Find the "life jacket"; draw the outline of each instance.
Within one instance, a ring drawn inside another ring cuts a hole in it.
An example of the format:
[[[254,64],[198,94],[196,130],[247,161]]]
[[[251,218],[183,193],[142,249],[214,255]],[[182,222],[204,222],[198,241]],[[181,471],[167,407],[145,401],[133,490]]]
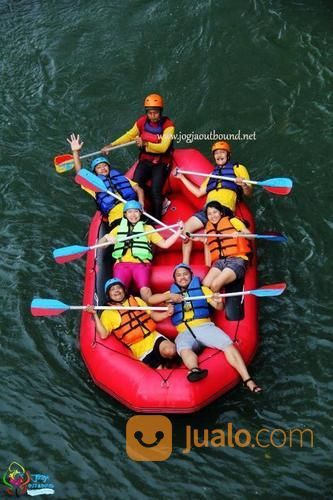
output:
[[[173,126],[173,122],[167,117],[163,117],[153,126],[151,122],[148,119],[146,115],[144,115],[137,120],[136,124],[138,128],[141,137],[145,142],[159,143],[161,142],[162,136],[165,129],[171,126]],[[163,153],[154,153],[146,152],[144,147],[140,151],[139,160],[148,160],[155,164],[160,163],[170,164],[173,150],[173,141],[171,141],[170,145],[167,150]]]
[[[232,190],[232,191],[236,192],[238,197],[242,194],[242,188],[235,183],[230,181],[223,180],[210,177],[207,186],[206,191],[207,193],[213,190],[226,189]],[[224,176],[234,178],[238,177],[235,175],[234,168],[236,166],[238,166],[238,163],[233,163],[229,162],[221,167],[217,165],[214,168],[212,175]]]
[[[249,240],[241,237],[233,238],[222,238],[212,237],[207,239],[208,248],[211,255],[211,261],[212,263],[219,259],[230,256],[239,255],[239,256],[251,253],[251,248]],[[208,236],[210,233],[217,234],[230,234],[236,231],[235,227],[231,224],[232,217],[223,216],[217,224],[212,224],[209,220],[204,228]]]
[[[171,318],[172,323],[176,326],[184,322],[184,320],[186,309],[186,304],[190,304],[193,311],[193,317],[190,321],[197,319],[209,318],[210,314],[209,306],[206,298],[192,301],[187,301],[179,303],[174,303],[174,313]],[[192,297],[200,295],[204,295],[201,284],[200,279],[196,276],[194,276],[186,290],[182,290],[176,283],[171,284],[170,293],[180,293],[184,296],[188,296]]]
[[[129,181],[126,177],[116,170],[110,170],[109,176],[99,175],[98,176],[103,182],[106,188],[111,191],[125,199],[126,201],[133,200],[137,200],[137,196]],[[105,192],[97,192],[96,195],[96,201],[98,209],[102,212],[103,215],[107,215],[110,210],[117,204],[120,203],[117,199]]]
[[[147,236],[144,235],[139,237],[132,239],[128,241],[120,242],[119,241],[115,243],[114,250],[112,254],[113,257],[118,260],[130,249],[132,256],[140,260],[141,261],[152,260],[152,244],[148,241]],[[145,232],[144,223],[141,221],[137,222],[134,227],[129,223],[127,219],[123,217],[119,226],[117,234],[117,238],[122,238],[128,236],[132,236],[135,234],[139,234]]]
[[[143,310],[118,310],[121,317],[121,321],[120,326],[112,331],[118,339],[128,346],[130,346],[142,340],[148,336],[154,331],[156,330],[156,324],[148,313]],[[133,296],[130,296],[120,305],[125,306],[140,306]]]

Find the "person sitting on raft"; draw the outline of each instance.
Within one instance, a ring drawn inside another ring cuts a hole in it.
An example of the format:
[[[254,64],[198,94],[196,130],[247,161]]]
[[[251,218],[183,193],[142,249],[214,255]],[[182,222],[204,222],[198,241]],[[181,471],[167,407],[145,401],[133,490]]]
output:
[[[132,128],[120,137],[102,148],[102,152],[107,153],[107,149],[114,146],[126,143],[135,139],[139,150],[139,160],[134,173],[133,180],[138,183],[140,187],[144,189],[146,198],[150,200],[151,204],[151,214],[156,218],[160,220],[163,212],[167,209],[169,202],[166,198],[163,204],[163,187],[169,175],[169,168],[172,160],[173,144],[173,138],[175,131],[174,123],[168,117],[163,116],[164,98],[158,94],[149,94],[144,101],[145,114],[137,119]],[[151,178],[151,187],[146,184]]]
[[[150,287],[150,280],[151,262],[153,257],[152,244],[156,245],[161,248],[166,249],[172,246],[176,241],[182,232],[182,222],[179,223],[179,229],[174,232],[169,238],[165,239],[157,232],[149,234],[141,234],[155,230],[152,226],[147,224],[141,219],[143,208],[139,202],[133,200],[127,202],[124,206],[124,213],[119,226],[115,227],[111,232],[100,239],[99,243],[109,242],[115,246],[112,255],[116,261],[113,270],[113,275],[124,283],[127,288],[131,286],[132,279],[143,300],[148,301],[152,293]],[[117,240],[135,235],[140,234],[137,238],[122,242]]]
[[[228,284],[238,279],[243,279],[245,274],[249,258],[248,256],[251,252],[251,246],[249,240],[238,236],[239,233],[249,234],[250,232],[245,225],[239,218],[235,217],[229,208],[222,206],[218,201],[210,201],[205,208],[205,213],[208,221],[205,227],[205,232],[207,236],[205,243],[205,249],[209,259],[205,262],[209,267],[212,266],[203,281],[203,285],[208,287],[214,292],[218,292]],[[223,238],[218,236],[226,236]]]
[[[213,152],[215,166],[212,175],[224,176],[229,177],[234,179],[234,181],[228,181],[212,178],[208,176],[199,187],[189,180],[185,175],[180,173],[175,170],[175,176],[181,180],[186,188],[194,195],[199,198],[207,194],[206,203],[213,201],[218,201],[223,205],[227,207],[233,212],[235,212],[237,200],[243,195],[250,196],[252,192],[252,187],[242,181],[249,180],[249,174],[245,166],[236,162],[231,161],[231,148],[230,144],[224,141],[218,141],[212,145],[211,151]],[[204,227],[207,222],[207,217],[204,209],[197,212],[186,221],[184,225],[184,232],[194,232]],[[183,241],[183,262],[189,264],[192,247],[192,240]]]
[[[126,201],[131,200],[137,200],[144,206],[144,192],[136,183],[128,179],[117,170],[111,168],[110,161],[103,155],[92,160],[91,165],[91,171],[99,177],[104,183],[106,188],[121,197]],[[123,203],[107,193],[103,192],[93,193],[98,208],[101,212],[103,216],[107,218],[109,225],[113,227],[119,223],[123,214]],[[83,145],[79,135],[72,134],[67,140],[71,147],[73,155],[75,170],[77,174],[82,167],[79,152]]]
[[[88,306],[87,311],[93,314],[97,331],[102,339],[107,339],[112,333],[123,343],[129,347],[135,357],[151,367],[157,369],[162,368],[166,361],[175,357],[176,353],[175,344],[159,333],[156,329],[156,323],[172,315],[173,311],[173,306],[169,304],[167,312],[149,311],[146,303],[140,298],[129,295],[123,282],[117,278],[112,278],[107,281],[104,286],[107,301],[107,305],[118,306],[147,307],[147,310],[103,310],[100,319],[93,306]]]
[[[191,268],[187,264],[181,263],[174,268],[173,275],[174,282],[171,286],[170,290],[164,293],[157,294],[150,296],[150,304],[158,304],[162,302],[169,302],[171,293],[174,303],[174,310],[171,319],[178,332],[175,342],[178,353],[189,370],[187,377],[190,382],[196,382],[208,376],[208,370],[199,368],[197,354],[203,347],[215,348],[223,351],[228,362],[240,374],[244,385],[252,392],[257,393],[263,391],[250,376],[241,355],[227,334],[213,323],[210,318],[210,306],[217,310],[223,310],[222,298],[217,294],[212,294],[211,290],[201,284],[199,277],[193,275]],[[192,298],[203,295],[208,297],[196,300]],[[174,294],[177,294],[179,298],[175,300]],[[184,301],[187,297],[192,301]]]

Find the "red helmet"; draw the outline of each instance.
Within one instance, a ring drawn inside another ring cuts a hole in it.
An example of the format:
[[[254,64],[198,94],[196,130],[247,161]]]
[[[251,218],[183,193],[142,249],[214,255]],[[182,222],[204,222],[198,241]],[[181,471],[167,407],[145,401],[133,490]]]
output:
[[[161,96],[158,94],[151,94],[147,96],[144,101],[144,106],[146,109],[149,108],[163,108],[164,104],[162,96]]]
[[[231,147],[229,143],[224,141],[218,141],[213,144],[211,150],[213,152],[221,149],[227,151],[230,155],[231,153]]]

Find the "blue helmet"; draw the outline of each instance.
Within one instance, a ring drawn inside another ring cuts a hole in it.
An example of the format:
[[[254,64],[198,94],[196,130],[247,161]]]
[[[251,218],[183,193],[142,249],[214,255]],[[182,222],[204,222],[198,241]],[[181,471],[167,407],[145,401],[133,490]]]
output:
[[[130,209],[133,209],[138,210],[142,212],[143,211],[143,207],[142,206],[138,201],[134,200],[130,200],[125,203],[123,210],[123,212],[125,212]]]
[[[122,286],[124,289],[125,291],[125,286],[123,282],[120,279],[116,278],[112,278],[108,280],[107,280],[104,286],[104,290],[106,295],[108,295],[108,292],[110,288],[114,285],[118,284]]]
[[[192,274],[193,274],[191,267],[187,264],[183,263],[179,263],[181,264],[176,265],[173,271],[173,278],[175,277],[175,273],[177,269],[181,268],[185,268],[186,269]]]
[[[106,157],[102,156],[95,158],[91,163],[91,171],[94,171],[95,168],[98,164],[103,163],[107,163],[110,167],[110,163],[109,161]]]

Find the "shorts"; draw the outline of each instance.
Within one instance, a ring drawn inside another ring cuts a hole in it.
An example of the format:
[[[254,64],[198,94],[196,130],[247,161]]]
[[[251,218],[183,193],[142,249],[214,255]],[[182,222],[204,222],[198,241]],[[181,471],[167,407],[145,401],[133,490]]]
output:
[[[192,330],[187,329],[176,337],[175,341],[177,352],[179,355],[183,349],[190,349],[197,353],[204,347],[209,347],[216,348],[223,351],[233,343],[229,336],[212,322],[208,322],[190,329]]]
[[[114,266],[113,273],[113,277],[120,279],[124,284],[126,288],[130,287],[132,280],[139,291],[142,288],[150,286],[150,282],[151,264],[149,263],[118,262]]]
[[[215,261],[212,267],[222,271],[226,268],[228,268],[232,270],[236,275],[237,279],[243,279],[244,277],[247,266],[247,262],[245,259],[237,257],[228,257],[220,259],[216,261]]]
[[[159,349],[160,345],[164,340],[168,340],[164,336],[160,335],[161,336],[158,336],[154,344],[152,351],[141,359],[142,362],[146,364],[152,368],[156,368],[160,365],[164,363],[166,359],[161,356]]]
[[[193,216],[199,219],[205,227],[206,223],[207,225],[208,219],[206,216],[206,214],[205,210],[201,210],[197,212],[196,212]]]

